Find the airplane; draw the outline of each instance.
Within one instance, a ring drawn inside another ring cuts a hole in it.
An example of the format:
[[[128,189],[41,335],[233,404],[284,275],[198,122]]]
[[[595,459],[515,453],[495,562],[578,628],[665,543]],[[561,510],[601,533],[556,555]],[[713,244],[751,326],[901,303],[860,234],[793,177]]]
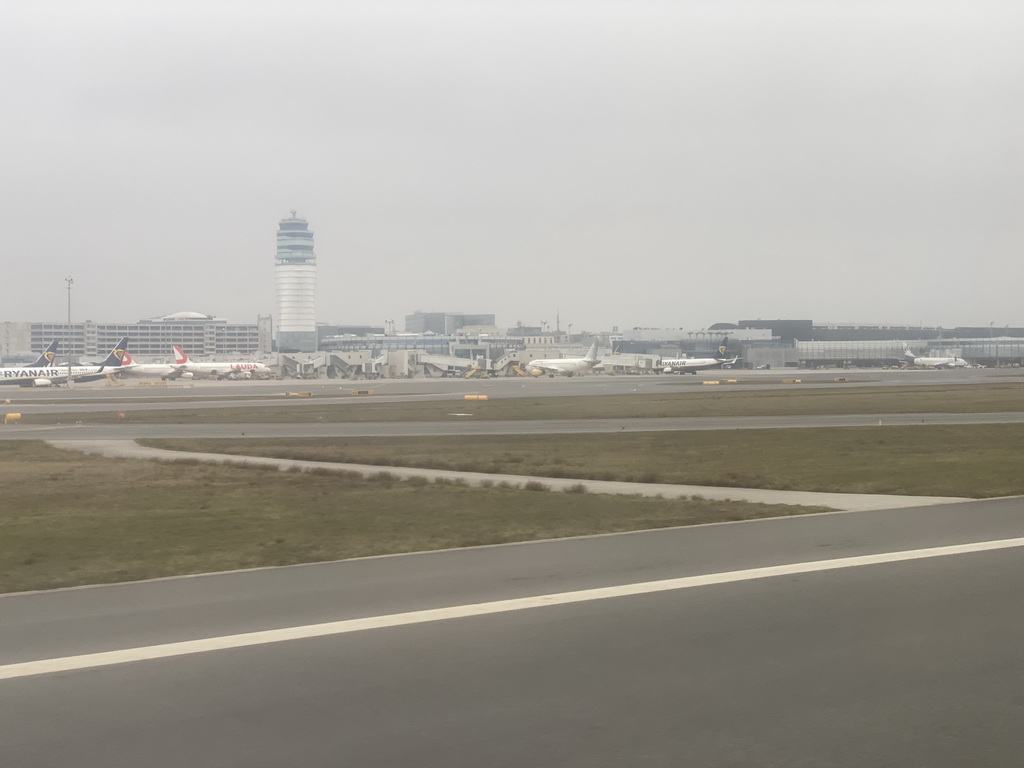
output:
[[[14,370],[37,369],[52,366],[59,344],[59,340],[53,340],[34,362],[26,366],[13,366],[2,370]]]
[[[963,368],[970,366],[963,358],[953,356],[949,357],[923,357],[915,356],[906,344],[904,346],[904,357],[908,365],[936,368]]]
[[[595,341],[591,346],[585,356],[581,358],[539,359],[529,361],[526,366],[526,370],[534,376],[539,376],[546,374],[553,378],[557,373],[569,376],[591,369],[601,361],[597,356],[597,342]]]
[[[18,385],[24,387],[42,387],[65,384],[69,382],[86,382],[100,379],[124,371],[124,359],[127,353],[128,337],[122,337],[107,357],[99,365],[81,366],[62,366],[50,365],[34,367],[0,369],[0,385]]]
[[[179,345],[172,345],[176,355],[174,366],[180,370],[181,377],[186,373],[220,379],[231,378],[248,378],[255,374],[268,376],[272,373],[270,368],[263,363],[247,361],[231,362],[193,362]],[[171,378],[175,378],[172,374]]]
[[[661,368],[658,372],[683,374],[690,373],[696,375],[697,371],[731,366],[741,359],[737,356],[730,358],[725,357],[727,339],[723,339],[722,345],[718,346],[718,356],[711,358],[689,358],[661,359]]]
[[[135,363],[130,354],[125,353],[125,368],[123,375],[132,377],[143,376],[141,377],[155,376],[165,380],[178,378],[187,379],[193,378],[194,374],[183,369],[183,367],[165,363]]]
[[[53,340],[34,362],[29,367],[34,368],[47,367],[52,365],[56,355],[56,352],[59,346],[59,340]]]

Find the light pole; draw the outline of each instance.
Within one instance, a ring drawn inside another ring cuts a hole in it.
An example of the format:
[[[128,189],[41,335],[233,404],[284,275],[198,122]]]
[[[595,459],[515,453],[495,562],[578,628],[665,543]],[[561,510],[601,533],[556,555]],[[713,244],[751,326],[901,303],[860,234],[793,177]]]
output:
[[[73,278],[69,276],[65,278],[67,286],[67,325],[68,329],[67,336],[68,341],[67,345],[68,363],[67,361],[68,371],[68,379],[67,384],[70,391],[72,384],[71,371],[72,367],[71,356],[71,335],[72,331],[71,326],[71,290],[74,282]]]

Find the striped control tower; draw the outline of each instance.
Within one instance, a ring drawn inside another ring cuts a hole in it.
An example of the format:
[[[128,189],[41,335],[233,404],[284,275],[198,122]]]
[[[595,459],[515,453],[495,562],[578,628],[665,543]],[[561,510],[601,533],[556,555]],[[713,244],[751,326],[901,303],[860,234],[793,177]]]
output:
[[[291,210],[291,217],[280,221],[277,239],[275,282],[278,313],[276,338],[278,351],[316,352],[318,346],[315,315],[316,261],[313,242],[315,234],[309,229],[307,220],[296,217],[296,210]]]

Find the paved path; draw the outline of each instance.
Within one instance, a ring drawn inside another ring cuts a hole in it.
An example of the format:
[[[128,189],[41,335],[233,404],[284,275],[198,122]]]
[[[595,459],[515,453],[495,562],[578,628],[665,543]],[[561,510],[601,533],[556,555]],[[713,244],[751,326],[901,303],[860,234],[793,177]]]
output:
[[[294,468],[353,472],[368,475],[385,471],[404,479],[412,477],[443,478],[478,485],[503,482],[522,485],[528,482],[540,482],[554,491],[566,491],[583,484],[589,493],[653,496],[672,498],[699,496],[714,500],[735,500],[760,503],[826,507],[844,511],[858,511],[923,506],[964,501],[964,498],[830,493],[739,488],[732,488],[556,478],[482,473],[432,469],[337,463],[176,451],[146,447],[129,440],[111,440],[75,441],[51,440],[50,444],[58,448],[121,458],[155,459],[176,461],[186,459],[217,463],[275,467],[283,471]]]

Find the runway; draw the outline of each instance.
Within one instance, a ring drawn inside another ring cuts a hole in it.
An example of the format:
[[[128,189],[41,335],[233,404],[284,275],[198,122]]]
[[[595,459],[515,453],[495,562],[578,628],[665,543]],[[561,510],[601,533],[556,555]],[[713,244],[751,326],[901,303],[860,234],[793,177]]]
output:
[[[196,438],[239,437],[262,438],[479,435],[536,435],[582,433],[594,434],[625,431],[684,431],[937,425],[1006,424],[1024,423],[1024,412],[962,414],[954,413],[870,414],[808,416],[697,417],[555,420],[477,421],[455,415],[447,422],[372,422],[350,423],[260,424],[143,424],[119,423],[107,425],[9,425],[0,428],[0,440],[99,440],[153,438]]]
[[[395,766],[566,766],[584,768],[919,765],[932,767],[1016,765],[1024,761],[1019,729],[1024,672],[1019,645],[1024,619],[1017,586],[1024,577],[1024,500],[1017,498],[797,517],[419,554],[0,596],[0,743],[4,762],[20,766]],[[591,433],[660,430],[717,430],[1023,422],[1023,413],[969,414],[926,413],[901,415],[581,420],[329,424],[14,426],[0,428],[0,439],[131,440],[140,437],[247,437]],[[460,399],[468,386],[502,393],[591,394],[701,386],[700,379],[650,376],[549,380],[400,382],[387,397]],[[83,387],[71,392],[29,391],[15,395],[18,408],[103,408],[155,394]],[[220,405],[220,394],[281,403],[281,382],[226,382],[170,393],[180,407]],[[954,380],[985,382],[984,371],[892,372],[883,383],[911,387]],[[315,633],[339,622],[358,631]],[[97,667],[89,654],[106,654],[113,664]],[[337,397],[334,381],[313,392]],[[446,615],[413,623],[398,617]],[[511,600],[525,608],[490,610]]]
[[[1024,756],[1017,734],[1024,672],[1017,640],[1024,629],[1024,610],[1014,596],[1024,565],[1017,548],[764,578],[292,641],[0,681],[0,742],[11,765],[146,766],[196,765],[711,766],[1013,765]],[[742,570],[1011,539],[1024,533],[1020,500],[988,500],[941,507],[792,518],[374,559],[0,597],[0,670],[14,663],[256,631]]]
[[[484,394],[501,398],[548,397],[702,391],[708,381],[737,381],[726,385],[729,391],[766,391],[799,387],[805,389],[879,387],[909,387],[1017,382],[1024,381],[1024,373],[1015,369],[897,370],[855,370],[836,369],[809,371],[709,371],[694,375],[598,375],[550,378],[504,377],[484,380],[474,379],[430,378],[355,381],[332,379],[298,380],[169,382],[164,386],[144,386],[138,381],[126,379],[114,387],[103,381],[77,385],[69,389],[0,387],[0,401],[8,399],[24,413],[110,410],[122,405],[135,409],[173,409],[203,407],[250,407],[254,405],[310,405],[310,398],[287,397],[287,393],[308,392],[315,402],[337,400],[349,403],[400,402],[461,399],[466,394]],[[352,391],[373,391],[373,396],[353,397]]]

